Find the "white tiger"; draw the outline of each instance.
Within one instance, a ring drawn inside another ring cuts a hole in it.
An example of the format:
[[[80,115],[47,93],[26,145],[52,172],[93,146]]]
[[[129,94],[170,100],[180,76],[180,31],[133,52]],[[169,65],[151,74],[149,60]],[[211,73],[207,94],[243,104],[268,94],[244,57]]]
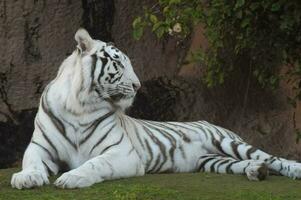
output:
[[[192,122],[158,122],[134,119],[124,114],[123,110],[130,106],[140,85],[139,80],[134,72],[129,58],[123,53],[111,44],[92,39],[86,30],[80,28],[74,36],[78,44],[77,48],[62,64],[56,77],[45,89],[42,95],[38,112],[35,121],[35,129],[30,143],[25,152],[22,165],[22,170],[12,176],[11,183],[12,187],[20,189],[27,188],[49,184],[48,176],[66,170],[54,183],[57,187],[66,188],[78,188],[85,187],[107,180],[136,176],[141,176],[147,173],[180,172],[194,172],[201,171],[223,173],[246,174],[249,180],[261,180],[265,178],[270,170],[295,179],[301,178],[301,164],[296,162],[272,156],[247,144],[238,136],[232,132],[204,121]]]

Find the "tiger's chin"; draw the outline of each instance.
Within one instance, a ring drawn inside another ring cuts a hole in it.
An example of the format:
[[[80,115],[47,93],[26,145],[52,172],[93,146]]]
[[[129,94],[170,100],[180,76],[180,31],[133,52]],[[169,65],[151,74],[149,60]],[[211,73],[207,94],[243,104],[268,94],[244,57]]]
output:
[[[130,107],[133,103],[134,99],[134,97],[130,97],[126,98],[123,98],[115,102],[114,103],[117,108],[123,111],[127,111],[125,110]]]

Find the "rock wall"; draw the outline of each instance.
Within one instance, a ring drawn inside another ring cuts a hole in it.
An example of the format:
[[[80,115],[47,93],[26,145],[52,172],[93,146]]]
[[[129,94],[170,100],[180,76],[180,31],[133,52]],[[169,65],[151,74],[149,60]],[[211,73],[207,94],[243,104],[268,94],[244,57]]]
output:
[[[199,79],[202,72],[202,66],[188,65],[182,65],[187,53],[200,46],[207,48],[202,28],[196,29],[196,33],[191,38],[181,42],[169,37],[159,40],[148,31],[139,42],[132,39],[131,24],[134,18],[142,12],[142,5],[151,4],[155,1],[149,0],[117,0],[113,1],[99,0],[54,0],[50,1],[42,0],[0,0],[0,148],[0,167],[8,166],[20,158],[31,136],[33,127],[33,120],[41,93],[48,82],[55,77],[58,67],[65,57],[73,51],[75,44],[73,37],[76,30],[80,27],[87,28],[93,37],[106,41],[112,41],[131,58],[134,68],[143,85],[130,112],[132,116],[156,120],[206,120],[219,124],[235,131],[252,143],[272,153],[293,158],[301,158],[301,150],[300,145],[295,143],[294,128],[300,127],[301,117],[300,109],[294,109],[287,104],[285,97],[288,88],[285,84],[277,92],[273,93],[261,89],[253,82],[249,80],[248,72],[240,72],[224,86],[213,89],[207,89]]]
[[[13,117],[13,112],[37,107],[39,97],[44,87],[55,75],[60,63],[74,48],[73,34],[82,22],[83,9],[81,1],[59,0],[48,1],[36,0],[14,1],[2,0],[0,4],[1,11],[0,18],[0,71],[2,76],[6,78],[5,82],[1,86],[2,92],[6,99],[6,103],[2,101],[1,111]],[[9,107],[9,109],[2,110],[5,107]]]

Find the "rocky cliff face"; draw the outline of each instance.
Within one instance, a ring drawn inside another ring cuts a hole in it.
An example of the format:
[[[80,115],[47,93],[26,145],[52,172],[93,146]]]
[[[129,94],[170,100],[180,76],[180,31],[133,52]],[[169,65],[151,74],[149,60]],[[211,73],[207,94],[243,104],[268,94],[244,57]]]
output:
[[[189,48],[205,44],[204,38],[192,37],[192,40],[180,42],[172,38],[167,38],[159,41],[151,33],[147,33],[140,41],[133,41],[131,29],[131,21],[142,12],[142,4],[152,4],[152,0],[130,0],[100,1],[88,0],[55,0],[51,1],[41,0],[10,1],[6,0],[0,0],[0,122],[0,167],[7,166],[16,161],[22,154],[32,132],[34,115],[38,104],[39,98],[46,84],[55,77],[58,68],[63,59],[74,50],[75,44],[73,37],[76,30],[80,27],[87,28],[93,37],[106,41],[113,41],[116,46],[128,54],[143,85],[134,105],[130,110],[130,114],[138,117],[156,120],[206,120],[217,123],[235,131],[257,146],[276,154],[297,158],[301,158],[301,152],[300,145],[295,144],[294,126],[299,126],[301,120],[297,111],[287,105],[285,98],[287,91],[285,85],[275,93],[259,90],[255,84],[248,84],[248,75],[242,77],[238,76],[234,81],[230,81],[225,86],[212,90],[206,89],[199,80],[201,71],[199,66],[181,66]]]

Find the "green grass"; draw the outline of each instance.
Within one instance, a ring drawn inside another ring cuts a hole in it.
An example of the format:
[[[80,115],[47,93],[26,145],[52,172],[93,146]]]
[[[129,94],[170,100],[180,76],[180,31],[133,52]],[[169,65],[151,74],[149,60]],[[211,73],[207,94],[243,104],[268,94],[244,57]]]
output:
[[[105,182],[97,184],[89,188],[81,189],[65,190],[56,188],[52,185],[42,187],[28,190],[22,190],[12,189],[9,184],[12,173],[17,169],[8,169],[4,170],[0,170],[0,199],[7,200],[29,200],[75,199],[86,200],[86,199],[117,200],[134,200],[138,199],[145,200],[183,200],[187,199],[214,200],[301,200],[301,181],[295,181],[285,177],[270,176],[267,180],[260,182],[249,182],[246,177],[242,176],[213,174],[204,173],[170,174],[147,175],[143,177],[139,177]],[[51,178],[52,183],[55,178]]]

